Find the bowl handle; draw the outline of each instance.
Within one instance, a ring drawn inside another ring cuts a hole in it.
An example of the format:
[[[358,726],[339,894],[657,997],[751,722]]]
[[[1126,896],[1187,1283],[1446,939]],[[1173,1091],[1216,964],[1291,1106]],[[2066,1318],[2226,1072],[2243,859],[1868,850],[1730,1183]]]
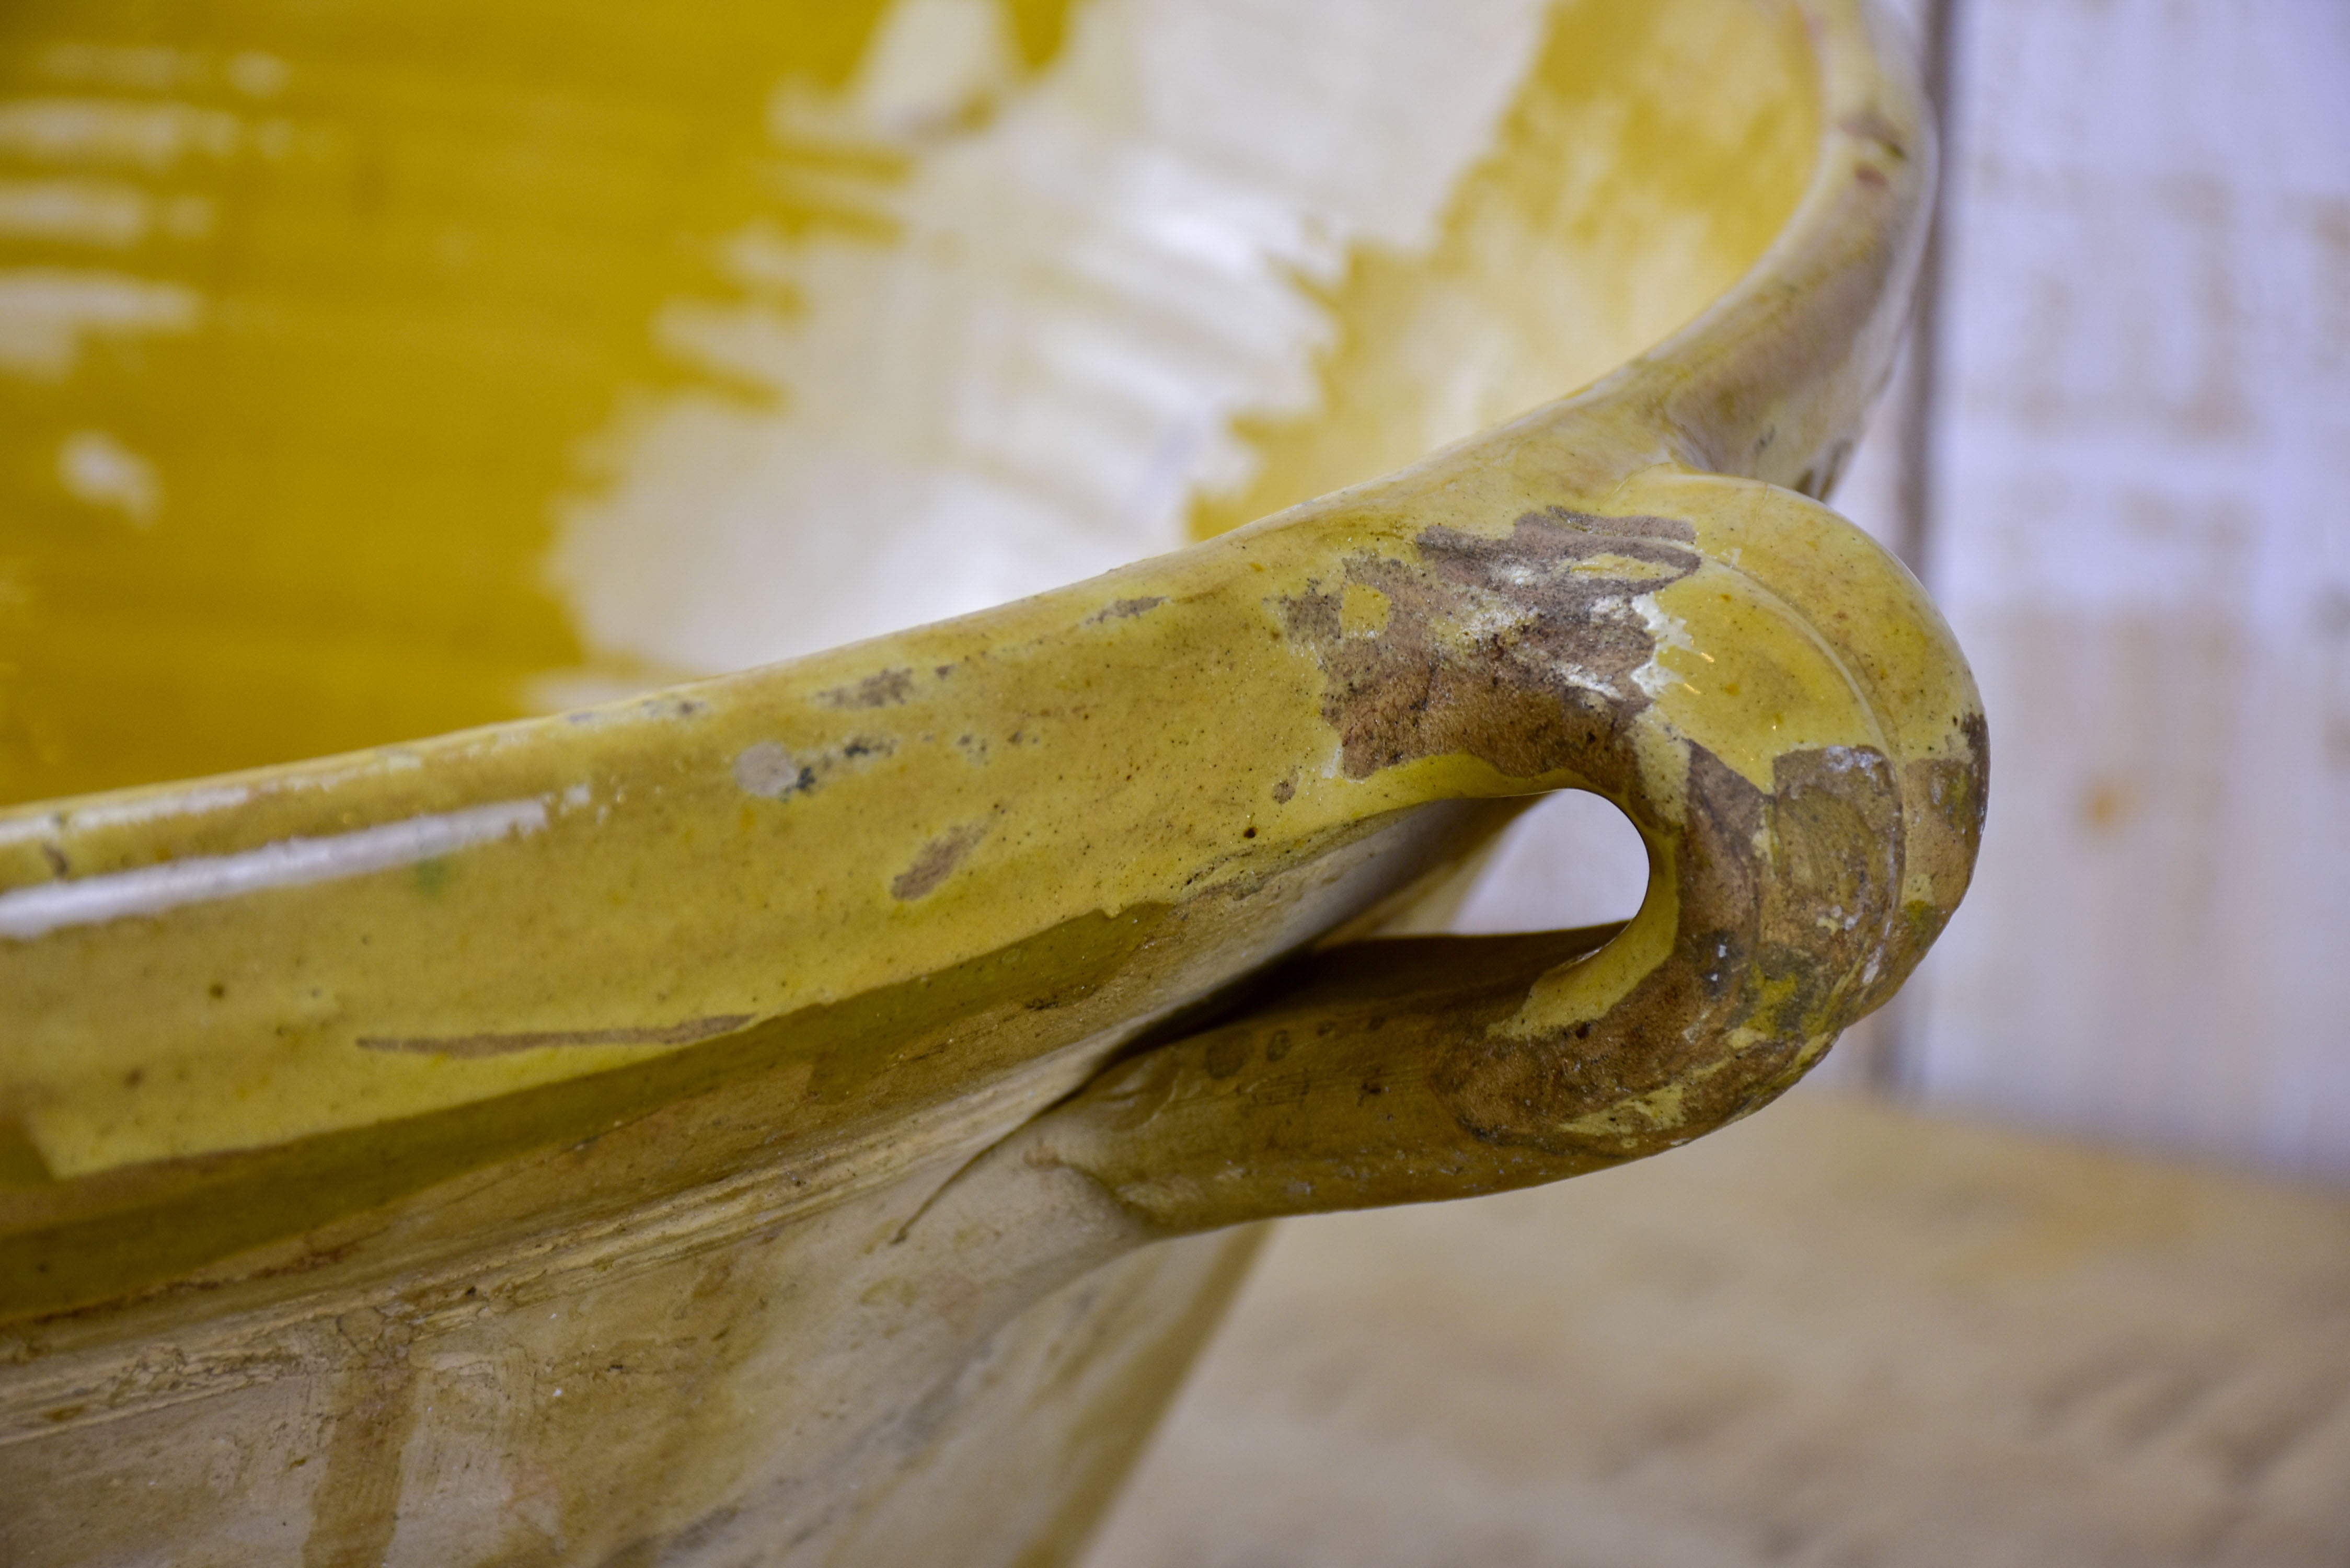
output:
[[[1672,469],[1638,474],[1610,499],[1638,513],[1587,522],[1639,539],[1688,541],[1700,563],[1643,608],[1659,651],[1638,675],[1647,700],[1617,704],[1607,722],[1575,725],[1554,770],[1616,800],[1645,837],[1652,871],[1641,910],[1621,928],[1501,937],[1373,940],[1308,957],[1239,1017],[1113,1063],[1074,1096],[1022,1128],[998,1156],[1088,1174],[1153,1231],[1176,1234],[1284,1214],[1451,1198],[1551,1180],[1674,1147],[1768,1103],[1823,1054],[1842,1029],[1889,998],[1949,918],[1971,871],[1985,802],[1984,726],[1972,682],[1945,625],[1913,577],[1887,553],[1818,503],[1764,483]],[[1495,701],[1491,711],[1523,723],[1524,702]]]

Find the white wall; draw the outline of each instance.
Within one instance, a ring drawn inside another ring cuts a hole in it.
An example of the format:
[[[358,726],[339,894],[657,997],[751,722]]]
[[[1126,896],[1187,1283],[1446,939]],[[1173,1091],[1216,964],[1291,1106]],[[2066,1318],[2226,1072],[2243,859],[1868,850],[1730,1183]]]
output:
[[[1928,1100],[2228,1158],[2350,1176],[2350,7],[2338,0],[1960,0],[1955,33],[1955,130],[1928,575],[1976,664],[1991,723],[1994,802],[1977,890],[1945,937],[1912,1011],[1908,1069]]]

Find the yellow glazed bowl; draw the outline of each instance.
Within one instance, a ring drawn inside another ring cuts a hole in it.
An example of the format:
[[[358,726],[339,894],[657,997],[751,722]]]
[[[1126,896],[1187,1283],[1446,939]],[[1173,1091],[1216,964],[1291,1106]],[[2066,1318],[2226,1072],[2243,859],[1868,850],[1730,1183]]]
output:
[[[19,0],[0,19],[0,1560],[45,1563],[1048,1563],[1074,1553],[1274,1216],[1496,1190],[1657,1153],[1768,1102],[1903,980],[1965,889],[1985,798],[1981,709],[1948,629],[1897,563],[1820,505],[1894,348],[1932,177],[1916,92],[1855,0],[944,0],[701,6]],[[1566,786],[1607,795],[1649,844],[1649,893],[1621,930],[1358,941],[1446,884],[1528,799]]]

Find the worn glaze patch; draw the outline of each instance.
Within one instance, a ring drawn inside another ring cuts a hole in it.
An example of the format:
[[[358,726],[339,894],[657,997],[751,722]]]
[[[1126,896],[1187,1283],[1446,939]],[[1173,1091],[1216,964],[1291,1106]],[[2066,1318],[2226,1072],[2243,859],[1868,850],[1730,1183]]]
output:
[[[1638,675],[1655,658],[1656,639],[1638,600],[1700,567],[1689,523],[1659,516],[1605,517],[1553,507],[1522,514],[1499,539],[1439,524],[1416,535],[1412,560],[1367,552],[1345,557],[1340,578],[1282,601],[1281,617],[1290,637],[1312,650],[1329,680],[1322,712],[1342,739],[1345,772],[1357,778],[1417,758],[1452,753],[1473,755],[1512,777],[1534,778],[1607,751],[1607,741],[1648,704]]]

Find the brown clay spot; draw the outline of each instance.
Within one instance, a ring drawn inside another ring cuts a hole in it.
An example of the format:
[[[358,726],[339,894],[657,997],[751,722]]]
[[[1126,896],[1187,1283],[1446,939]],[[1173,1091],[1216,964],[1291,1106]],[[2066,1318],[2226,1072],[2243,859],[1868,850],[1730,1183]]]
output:
[[[1091,625],[1113,619],[1128,618],[1144,614],[1166,602],[1164,595],[1118,599],[1087,618],[1084,624]]]
[[[912,670],[905,669],[891,669],[880,671],[856,682],[819,693],[816,701],[831,708],[865,710],[902,703],[910,695],[913,682]]]
[[[907,869],[892,880],[890,888],[893,898],[903,902],[922,898],[941,884],[985,834],[985,826],[972,824],[943,834],[928,843]]]

